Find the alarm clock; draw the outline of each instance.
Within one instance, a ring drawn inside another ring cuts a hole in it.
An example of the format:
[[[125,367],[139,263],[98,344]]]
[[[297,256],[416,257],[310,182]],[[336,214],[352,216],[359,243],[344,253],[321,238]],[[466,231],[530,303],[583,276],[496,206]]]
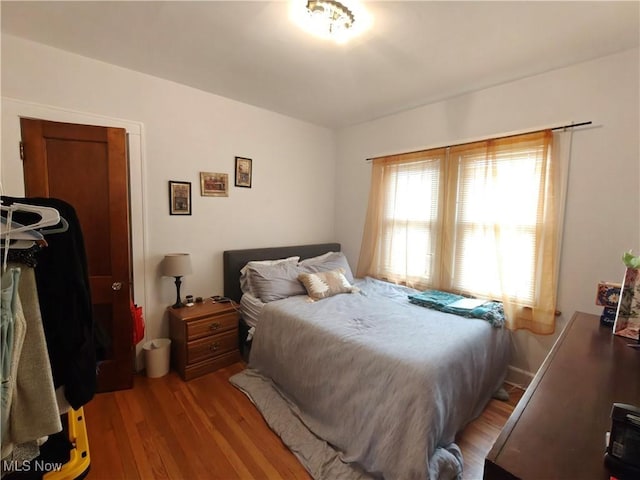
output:
[[[640,478],[640,408],[636,406],[614,402],[611,413],[612,425],[605,456],[605,464],[612,474],[620,480],[635,479]]]

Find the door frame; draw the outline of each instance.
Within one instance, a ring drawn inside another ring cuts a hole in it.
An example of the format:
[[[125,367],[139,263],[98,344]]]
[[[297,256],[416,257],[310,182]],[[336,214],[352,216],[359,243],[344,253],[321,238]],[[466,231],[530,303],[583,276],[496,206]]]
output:
[[[147,226],[146,170],[144,150],[144,127],[142,122],[131,121],[51,106],[28,102],[8,97],[2,97],[2,154],[0,166],[0,178],[2,182],[2,193],[11,196],[25,196],[23,164],[19,152],[19,144],[21,140],[20,117],[69,123],[124,128],[127,134],[129,191],[130,207],[131,250],[134,302],[145,310],[149,304],[146,278],[147,266]],[[142,341],[136,346],[135,365],[136,370],[142,370]]]

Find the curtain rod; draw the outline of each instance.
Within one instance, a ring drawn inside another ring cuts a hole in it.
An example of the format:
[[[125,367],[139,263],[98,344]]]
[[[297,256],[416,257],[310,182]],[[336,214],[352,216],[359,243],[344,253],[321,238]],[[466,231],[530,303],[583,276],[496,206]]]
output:
[[[403,155],[421,152],[422,151],[430,150],[440,148],[448,148],[482,141],[486,141],[496,139],[508,138],[528,134],[541,132],[547,130],[555,131],[558,130],[562,130],[589,125],[593,123],[592,121],[583,121],[585,122],[574,123],[560,126],[541,129],[498,137],[493,137],[469,142],[465,142],[441,147],[433,147],[396,154],[384,155],[368,158],[364,161],[368,162],[376,159],[394,155]]]

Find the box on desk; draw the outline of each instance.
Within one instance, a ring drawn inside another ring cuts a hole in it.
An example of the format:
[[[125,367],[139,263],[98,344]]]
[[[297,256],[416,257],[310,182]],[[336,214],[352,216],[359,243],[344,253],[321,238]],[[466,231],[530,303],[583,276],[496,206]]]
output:
[[[598,283],[596,299],[596,304],[604,307],[602,315],[600,317],[600,324],[604,326],[613,327],[616,318],[616,314],[621,292],[622,284],[602,281]]]

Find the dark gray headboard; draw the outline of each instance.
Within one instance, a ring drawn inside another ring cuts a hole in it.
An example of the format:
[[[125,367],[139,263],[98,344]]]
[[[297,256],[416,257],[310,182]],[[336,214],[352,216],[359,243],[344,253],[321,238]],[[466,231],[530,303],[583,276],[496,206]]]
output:
[[[256,260],[262,260],[279,259],[297,255],[303,259],[313,257],[331,251],[340,251],[341,247],[340,243],[326,243],[319,244],[292,246],[231,250],[223,251],[224,291],[224,296],[233,300],[239,302],[242,295],[239,279],[240,277],[240,271],[249,261]]]

